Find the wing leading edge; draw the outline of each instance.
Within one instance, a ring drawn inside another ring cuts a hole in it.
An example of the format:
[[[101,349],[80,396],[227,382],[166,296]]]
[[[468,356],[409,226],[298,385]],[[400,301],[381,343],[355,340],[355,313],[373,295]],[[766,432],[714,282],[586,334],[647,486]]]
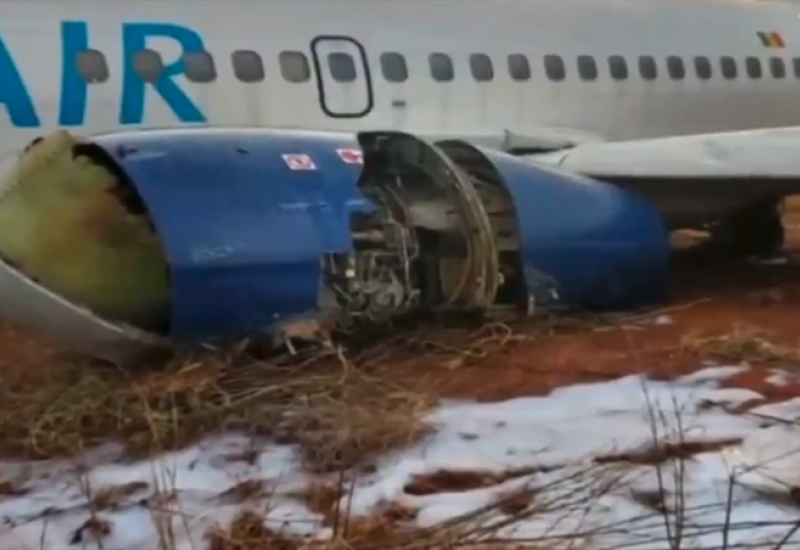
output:
[[[786,128],[719,133],[628,141],[585,143],[569,149],[525,156],[531,162],[545,164],[628,188],[654,201],[671,225],[689,227],[723,219],[750,204],[770,198],[778,198],[800,192],[800,126]]]

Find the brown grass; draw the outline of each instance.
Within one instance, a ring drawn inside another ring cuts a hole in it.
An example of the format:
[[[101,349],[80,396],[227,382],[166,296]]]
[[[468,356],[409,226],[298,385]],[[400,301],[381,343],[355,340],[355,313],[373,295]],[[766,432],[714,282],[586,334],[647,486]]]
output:
[[[133,482],[120,485],[102,488],[96,491],[91,495],[92,501],[92,507],[96,510],[101,510],[113,508],[129,497],[139,492],[149,488],[149,484],[144,482]]]
[[[504,324],[493,323],[477,328],[421,328],[350,348],[359,351],[329,350],[306,350],[294,355],[288,353],[260,359],[239,349],[230,352],[178,358],[169,363],[131,371],[82,358],[50,353],[25,355],[23,364],[0,366],[0,419],[0,458],[43,458],[69,456],[113,439],[123,442],[130,457],[140,457],[185,447],[198,439],[224,432],[240,432],[261,440],[267,438],[282,443],[297,443],[304,451],[308,467],[315,472],[333,472],[368,463],[371,456],[413,443],[427,432],[423,417],[438,394],[435,387],[428,392],[412,391],[402,370],[448,371],[529,339],[559,330],[553,322],[545,319],[531,335],[522,336]],[[255,458],[260,450],[254,447],[248,460]]]
[[[431,371],[456,371],[466,364],[554,334],[574,334],[641,318],[630,316],[543,319],[519,324],[517,331],[507,324],[492,323],[475,330],[467,328],[420,329],[362,348],[359,353],[346,353],[340,349],[259,359],[238,350],[230,353],[183,358],[162,366],[133,372],[78,358],[62,359],[60,364],[36,365],[32,361],[20,368],[20,375],[4,376],[0,389],[0,457],[35,457],[69,456],[114,438],[124,442],[130,455],[139,456],[182,448],[198,439],[217,433],[235,431],[302,446],[309,467],[316,472],[333,472],[368,462],[370,457],[393,448],[407,446],[425,434],[426,426],[422,419],[436,395],[436,387],[426,394],[409,390],[398,372],[412,364],[418,371],[421,364]],[[686,336],[681,343],[682,351],[698,356],[731,359],[759,358],[777,362],[800,362],[800,349],[772,346],[758,330],[738,324],[728,335],[710,337]]]
[[[436,389],[425,395],[407,390],[396,370],[425,363],[430,369],[447,371],[529,339],[564,330],[578,331],[577,324],[560,324],[545,320],[533,325],[524,337],[503,324],[434,330],[429,327],[373,343],[355,354],[337,350],[259,359],[240,351],[197,357],[185,357],[165,365],[133,372],[78,358],[61,358],[57,368],[51,363],[36,365],[32,362],[0,384],[0,453],[5,457],[40,457],[71,456],[114,437],[125,443],[129,458],[140,457],[184,447],[202,437],[236,430],[253,436],[255,441],[269,439],[301,445],[309,469],[327,474],[356,467],[356,472],[369,469],[372,457],[413,442],[427,432],[424,417]],[[523,491],[507,495],[477,514],[435,529],[411,530],[403,526],[414,519],[415,512],[390,503],[367,518],[352,517],[338,505],[349,488],[343,480],[341,485],[313,484],[306,494],[296,496],[325,517],[325,524],[336,532],[333,541],[322,542],[285,537],[266,526],[259,512],[244,512],[231,526],[209,533],[207,543],[212,550],[292,550],[309,547],[330,550],[361,550],[447,548],[471,532],[475,519],[499,510],[508,516],[526,513],[535,499]],[[86,482],[84,495],[93,518],[73,534],[76,545],[102,539],[115,527],[102,515],[128,503],[138,491],[157,489],[157,495],[170,499],[174,493],[157,481],[94,489]],[[245,480],[217,498],[220,504],[244,504],[267,500],[272,490],[268,482]],[[233,458],[253,463],[260,450],[257,445]],[[164,550],[170,550],[170,526],[158,527]],[[147,506],[156,511],[164,506],[149,498]],[[11,496],[15,490],[11,483],[5,490]]]
[[[269,436],[284,442],[300,443],[307,451],[308,462],[315,470],[328,471],[347,467],[371,453],[411,442],[425,431],[421,420],[429,401],[381,379],[380,368],[364,365],[357,367],[342,355],[312,356],[291,361],[284,357],[262,362],[242,355],[213,356],[175,361],[155,371],[134,373],[81,360],[64,362],[58,369],[46,369],[47,378],[23,377],[0,385],[0,452],[6,456],[48,457],[69,456],[112,438],[124,441],[130,454],[141,456],[182,447],[202,437],[225,431],[238,430],[254,436]]]
[[[598,464],[604,464],[622,462],[631,464],[656,466],[672,460],[686,460],[698,454],[718,451],[741,443],[741,438],[730,438],[714,441],[690,442],[683,441],[674,443],[664,442],[654,443],[641,450],[615,454],[611,454],[595,457],[594,462]]]
[[[246,512],[238,517],[228,529],[214,531],[208,535],[208,550],[296,550],[304,545],[293,539],[287,538],[275,533],[264,526],[263,518],[252,512]]]
[[[683,338],[681,344],[682,350],[705,358],[711,358],[731,362],[743,362],[748,361],[785,367],[800,366],[800,344],[796,346],[779,345],[770,341],[770,332],[764,329],[744,323],[733,323],[731,330],[725,334],[712,336],[701,336],[690,334]]]

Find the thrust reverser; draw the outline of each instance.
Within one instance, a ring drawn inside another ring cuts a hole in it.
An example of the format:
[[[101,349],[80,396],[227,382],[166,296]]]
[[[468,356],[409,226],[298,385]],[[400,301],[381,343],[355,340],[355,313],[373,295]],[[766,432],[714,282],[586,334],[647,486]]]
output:
[[[457,140],[429,143],[407,134],[380,132],[350,134],[252,129],[193,129],[112,134],[81,141],[61,131],[48,137],[24,154],[13,172],[6,175],[0,207],[0,316],[46,333],[73,349],[119,363],[135,361],[158,349],[247,337],[279,340],[340,327],[382,322],[419,309],[487,310],[511,306],[528,313],[635,307],[665,299],[668,269],[668,235],[658,211],[644,200],[613,186],[539,166]]]

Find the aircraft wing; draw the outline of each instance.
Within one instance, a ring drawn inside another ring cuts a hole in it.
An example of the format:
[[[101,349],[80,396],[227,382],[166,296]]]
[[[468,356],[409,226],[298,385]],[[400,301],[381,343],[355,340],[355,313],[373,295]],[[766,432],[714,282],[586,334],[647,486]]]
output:
[[[675,221],[676,225],[702,223],[721,218],[750,203],[769,197],[781,197],[800,192],[800,127],[694,135],[629,141],[584,143],[569,149],[525,156],[530,162],[541,163],[569,172],[580,174],[628,188],[653,200],[667,217]]]
[[[462,139],[476,146],[487,147],[514,154],[519,154],[567,148],[594,142],[606,141],[604,137],[598,134],[574,128],[563,127],[541,126],[532,133],[520,133],[509,129],[497,130],[476,129],[465,133],[460,132],[421,131],[414,134],[420,137],[432,141],[439,141],[453,139]]]
[[[712,178],[733,177],[768,178],[800,178],[800,126],[787,128],[732,132],[613,142],[601,141],[582,144],[567,150],[532,155],[528,158],[595,177],[623,176],[628,177]]]

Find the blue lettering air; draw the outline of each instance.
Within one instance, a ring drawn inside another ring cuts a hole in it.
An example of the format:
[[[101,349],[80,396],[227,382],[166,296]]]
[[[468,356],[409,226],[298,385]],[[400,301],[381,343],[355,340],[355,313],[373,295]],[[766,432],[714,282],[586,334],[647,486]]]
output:
[[[177,25],[152,23],[133,23],[123,25],[124,65],[123,92],[119,122],[124,125],[141,123],[144,117],[145,93],[148,84],[135,73],[133,63],[133,53],[147,48],[147,39],[155,36],[171,38],[181,44],[183,53],[203,51],[204,47],[201,37],[195,31]],[[188,123],[197,123],[206,122],[205,116],[188,96],[172,79],[177,75],[184,74],[185,70],[182,54],[176,61],[165,65],[161,78],[154,85],[155,90],[171,108],[179,120]]]
[[[59,126],[79,126],[84,123],[86,116],[88,90],[86,81],[81,77],[78,71],[76,53],[89,48],[88,27],[85,22],[63,22],[61,27],[62,45],[62,69]]]
[[[10,119],[13,125],[17,127],[28,128],[40,126],[40,120],[37,114],[34,104],[21,75],[2,37],[0,37],[0,104],[4,104],[8,110]]]
[[[206,117],[193,101],[173,79],[185,72],[182,53],[204,51],[203,41],[199,34],[188,28],[172,24],[160,23],[127,23],[122,26],[122,47],[123,55],[122,90],[118,120],[123,126],[144,123],[146,100],[157,95],[170,107],[178,120],[184,123],[206,123]],[[61,24],[62,63],[58,124],[63,127],[82,126],[86,120],[89,85],[78,72],[76,53],[92,47],[88,25],[82,21],[66,21]],[[21,67],[17,62],[0,35],[0,104],[4,104],[8,111],[10,120],[16,128],[40,128],[42,122],[36,108],[36,103],[24,79],[24,72],[33,68]],[[133,59],[136,52],[148,47],[148,41],[154,37],[173,39],[180,45],[181,54],[178,59],[165,65],[161,78],[153,83],[146,82],[135,73]]]

